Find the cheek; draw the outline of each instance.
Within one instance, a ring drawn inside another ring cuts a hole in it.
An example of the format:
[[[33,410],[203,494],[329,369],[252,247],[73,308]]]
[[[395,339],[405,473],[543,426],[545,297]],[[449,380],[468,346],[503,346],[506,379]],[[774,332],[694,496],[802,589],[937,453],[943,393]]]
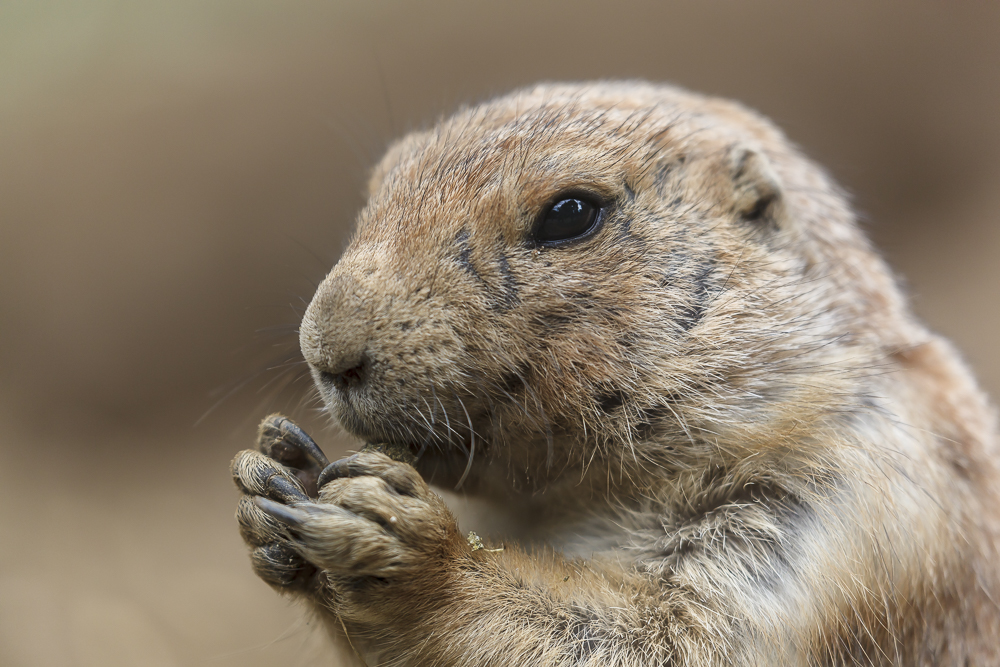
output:
[[[452,383],[457,375],[455,370],[460,364],[465,346],[460,337],[450,323],[448,312],[429,309],[415,317],[402,319],[385,327],[385,331],[372,340],[372,355],[377,361],[375,381],[385,392],[407,392],[421,389],[430,384]]]
[[[511,356],[530,370],[538,383],[553,382],[555,386],[575,385],[574,391],[579,391],[589,383],[600,383],[620,375],[628,364],[641,328],[646,328],[646,324],[636,322],[635,314],[649,310],[642,305],[643,297],[619,279],[597,279],[583,271],[560,271],[553,267],[540,277],[530,290],[525,289],[521,308],[506,320],[503,338],[510,340]]]

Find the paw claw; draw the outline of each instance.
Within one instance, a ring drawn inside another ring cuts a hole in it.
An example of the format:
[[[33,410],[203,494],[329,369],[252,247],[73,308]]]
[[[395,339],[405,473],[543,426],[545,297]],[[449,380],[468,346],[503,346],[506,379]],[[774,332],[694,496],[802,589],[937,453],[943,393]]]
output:
[[[285,525],[261,510],[255,505],[250,496],[245,495],[240,498],[237,508],[236,517],[239,526],[240,534],[249,545],[257,547],[287,539]]]
[[[232,464],[232,471],[235,483],[243,492],[252,495],[264,495],[285,503],[308,502],[309,498],[300,482],[275,461],[255,451],[245,450],[238,455]]]
[[[265,488],[268,492],[268,496],[276,498],[284,503],[308,502],[309,498],[300,487],[295,484],[285,477],[275,474],[270,477],[265,484]]]
[[[303,469],[309,467],[324,468],[328,463],[328,459],[313,439],[291,420],[281,415],[271,415],[260,423],[258,435],[258,447],[261,452],[287,465]]]
[[[258,496],[253,499],[254,503],[259,509],[278,521],[290,527],[294,528],[303,525],[308,519],[310,515],[304,511],[278,503],[264,497]]]
[[[357,454],[340,459],[327,465],[320,473],[317,479],[317,487],[321,488],[328,483],[335,479],[355,476],[351,469],[351,462],[357,459],[358,455]]]
[[[329,464],[327,457],[313,439],[296,424],[285,416],[274,414],[264,419],[259,426],[257,447],[258,451],[286,466],[295,470],[295,475],[303,485],[309,495],[316,496],[316,475]]]

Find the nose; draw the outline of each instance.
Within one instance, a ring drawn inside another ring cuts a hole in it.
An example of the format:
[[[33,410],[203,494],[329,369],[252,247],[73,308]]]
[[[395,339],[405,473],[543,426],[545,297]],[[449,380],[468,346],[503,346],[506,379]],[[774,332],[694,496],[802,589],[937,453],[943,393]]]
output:
[[[325,368],[321,365],[316,365],[320,378],[323,383],[334,387],[342,392],[346,392],[353,387],[358,387],[364,383],[368,374],[369,361],[363,357],[356,363],[349,359],[331,369]]]
[[[348,276],[333,273],[322,283],[307,310],[300,327],[300,346],[305,359],[318,375],[322,383],[341,392],[346,392],[364,385],[370,374],[372,362],[367,352],[371,333],[372,314],[370,310],[370,302],[356,281]]]

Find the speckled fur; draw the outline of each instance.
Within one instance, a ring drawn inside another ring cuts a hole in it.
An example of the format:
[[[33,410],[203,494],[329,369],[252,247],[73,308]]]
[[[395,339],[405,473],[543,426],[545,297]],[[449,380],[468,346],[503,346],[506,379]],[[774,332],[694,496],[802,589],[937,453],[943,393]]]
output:
[[[320,287],[301,325],[301,343],[329,410],[346,429],[366,440],[404,442],[421,451],[416,469],[428,482],[483,497],[522,526],[500,552],[472,551],[443,503],[410,467],[373,453],[358,460],[378,471],[336,480],[322,489],[317,502],[296,504],[302,524],[288,542],[317,570],[314,586],[299,589],[372,665],[983,665],[1000,663],[997,452],[993,411],[950,345],[915,321],[886,267],[863,236],[838,188],[767,121],[738,105],[664,86],[628,82],[537,86],[465,110],[395,144],[375,170],[351,245]],[[555,195],[582,188],[610,202],[599,233],[555,248],[531,243],[531,226]],[[358,363],[366,369],[365,383],[339,392],[321,372]],[[239,476],[265,460],[245,457],[236,469]],[[362,523],[345,528],[343,510]]]

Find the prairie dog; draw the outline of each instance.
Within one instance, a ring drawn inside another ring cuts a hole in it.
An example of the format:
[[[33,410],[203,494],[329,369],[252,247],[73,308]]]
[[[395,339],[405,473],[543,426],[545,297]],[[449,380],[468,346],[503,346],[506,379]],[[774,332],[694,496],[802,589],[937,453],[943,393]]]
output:
[[[237,515],[257,574],[280,590],[302,596],[371,665],[964,665],[1000,663],[997,455],[994,412],[949,344],[916,322],[887,268],[865,239],[839,189],[768,121],[737,104],[665,86],[626,82],[536,86],[467,109],[393,145],[374,171],[353,240],[313,298],[300,327],[301,348],[330,414],[353,435],[410,451],[413,466],[369,450],[330,464],[307,436],[281,417],[264,421],[258,448],[238,454],[232,469],[242,493]],[[524,531],[498,550],[475,548],[429,483],[479,496],[517,517]]]

